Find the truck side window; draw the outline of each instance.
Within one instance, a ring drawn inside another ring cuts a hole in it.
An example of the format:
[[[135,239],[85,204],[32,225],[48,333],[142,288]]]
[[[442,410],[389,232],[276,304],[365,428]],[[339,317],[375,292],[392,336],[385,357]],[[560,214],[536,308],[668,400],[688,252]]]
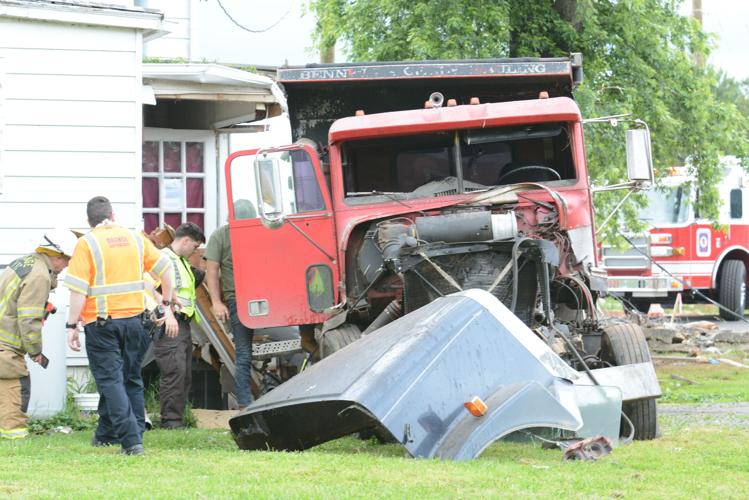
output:
[[[730,217],[733,219],[741,219],[743,216],[743,194],[741,189],[732,189],[730,192]]]
[[[257,156],[239,156],[233,159],[230,170],[231,182],[231,199],[234,220],[252,219],[260,216],[265,220],[277,221],[287,215],[325,210],[325,204],[312,159],[305,150],[282,150],[263,152]]]
[[[233,211],[235,220],[245,220],[257,217],[257,199],[253,166],[254,156],[239,156],[232,161],[230,172],[231,180],[231,191]]]
[[[292,176],[289,178],[292,184],[294,191],[295,212],[299,213],[324,210],[325,206],[312,161],[306,151],[302,150],[296,150],[291,152],[292,166]]]

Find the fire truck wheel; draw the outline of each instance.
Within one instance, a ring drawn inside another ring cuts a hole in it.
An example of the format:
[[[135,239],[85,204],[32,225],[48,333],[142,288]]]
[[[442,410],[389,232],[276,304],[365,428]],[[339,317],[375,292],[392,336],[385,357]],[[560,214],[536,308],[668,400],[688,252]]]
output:
[[[746,296],[746,269],[744,263],[740,260],[726,260],[722,267],[721,278],[719,284],[719,303],[742,318],[744,314]],[[722,319],[732,321],[738,318],[734,315],[720,308],[719,314]]]
[[[356,325],[345,323],[338,327],[327,331],[321,334],[316,334],[316,339],[319,346],[320,356],[322,358],[326,357],[352,343],[361,337],[361,331]]]
[[[601,355],[601,360],[618,366],[652,361],[650,355],[646,339],[639,325],[625,323],[611,325],[603,329]],[[657,434],[657,411],[655,398],[648,398],[635,401],[625,402],[623,406],[623,411],[635,427],[634,439],[641,440],[647,440],[654,439]],[[620,433],[624,436],[630,435],[631,430],[628,423],[623,418],[620,426]]]

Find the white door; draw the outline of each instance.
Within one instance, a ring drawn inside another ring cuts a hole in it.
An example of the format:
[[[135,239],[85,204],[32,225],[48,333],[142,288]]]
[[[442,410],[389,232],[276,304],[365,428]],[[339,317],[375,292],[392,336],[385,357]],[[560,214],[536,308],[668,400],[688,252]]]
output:
[[[192,222],[201,227],[207,237],[216,228],[218,219],[215,154],[215,136],[211,131],[152,128],[144,128],[142,167],[143,218],[143,226],[146,233],[165,223],[175,228],[185,222]]]

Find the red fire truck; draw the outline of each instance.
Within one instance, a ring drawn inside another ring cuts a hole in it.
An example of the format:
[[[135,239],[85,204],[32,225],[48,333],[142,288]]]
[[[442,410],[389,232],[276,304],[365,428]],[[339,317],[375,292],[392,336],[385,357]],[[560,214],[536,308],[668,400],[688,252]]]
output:
[[[606,325],[596,316],[595,297],[605,290],[607,276],[597,263],[591,188],[588,181],[581,114],[571,92],[582,76],[581,56],[568,58],[409,62],[310,66],[280,69],[277,78],[284,87],[295,145],[234,153],[227,161],[226,172],[238,313],[242,322],[252,328],[299,325],[306,347],[323,357],[392,320],[453,292],[475,288],[489,291],[578,370],[636,364],[644,380],[654,374],[643,334],[635,324]],[[648,131],[638,127],[627,132],[631,186],[652,180]],[[640,439],[654,438],[656,431],[655,392],[624,403]]]
[[[743,208],[748,200],[749,177],[734,157],[726,157],[723,161],[724,173],[718,189],[722,202],[717,226],[702,217],[694,211],[696,192],[686,167],[676,167],[651,190],[647,193],[647,205],[640,211],[640,218],[650,226],[645,234],[628,237],[636,247],[623,250],[610,246],[602,246],[603,265],[609,273],[609,292],[623,297],[637,309],[646,312],[652,302],[673,306],[677,294],[681,294],[684,303],[706,301],[693,291],[699,291],[724,306],[729,311],[719,310],[722,318],[732,320],[738,315],[743,316],[746,303],[746,283],[749,264],[749,210]]]

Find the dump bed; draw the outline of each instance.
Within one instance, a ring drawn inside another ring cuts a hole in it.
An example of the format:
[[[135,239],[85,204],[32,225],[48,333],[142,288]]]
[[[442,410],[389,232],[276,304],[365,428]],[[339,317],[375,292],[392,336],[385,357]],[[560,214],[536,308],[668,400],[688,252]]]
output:
[[[306,137],[323,144],[327,142],[327,133],[332,122],[339,118],[354,115],[357,109],[369,114],[420,108],[433,92],[441,92],[446,99],[456,99],[458,104],[468,104],[472,97],[478,97],[481,103],[529,99],[536,99],[541,91],[547,91],[550,97],[571,96],[574,86],[582,80],[581,54],[573,54],[565,58],[529,58],[438,61],[333,64],[325,65],[313,64],[302,67],[288,67],[278,69],[278,80],[287,93],[293,140]]]

